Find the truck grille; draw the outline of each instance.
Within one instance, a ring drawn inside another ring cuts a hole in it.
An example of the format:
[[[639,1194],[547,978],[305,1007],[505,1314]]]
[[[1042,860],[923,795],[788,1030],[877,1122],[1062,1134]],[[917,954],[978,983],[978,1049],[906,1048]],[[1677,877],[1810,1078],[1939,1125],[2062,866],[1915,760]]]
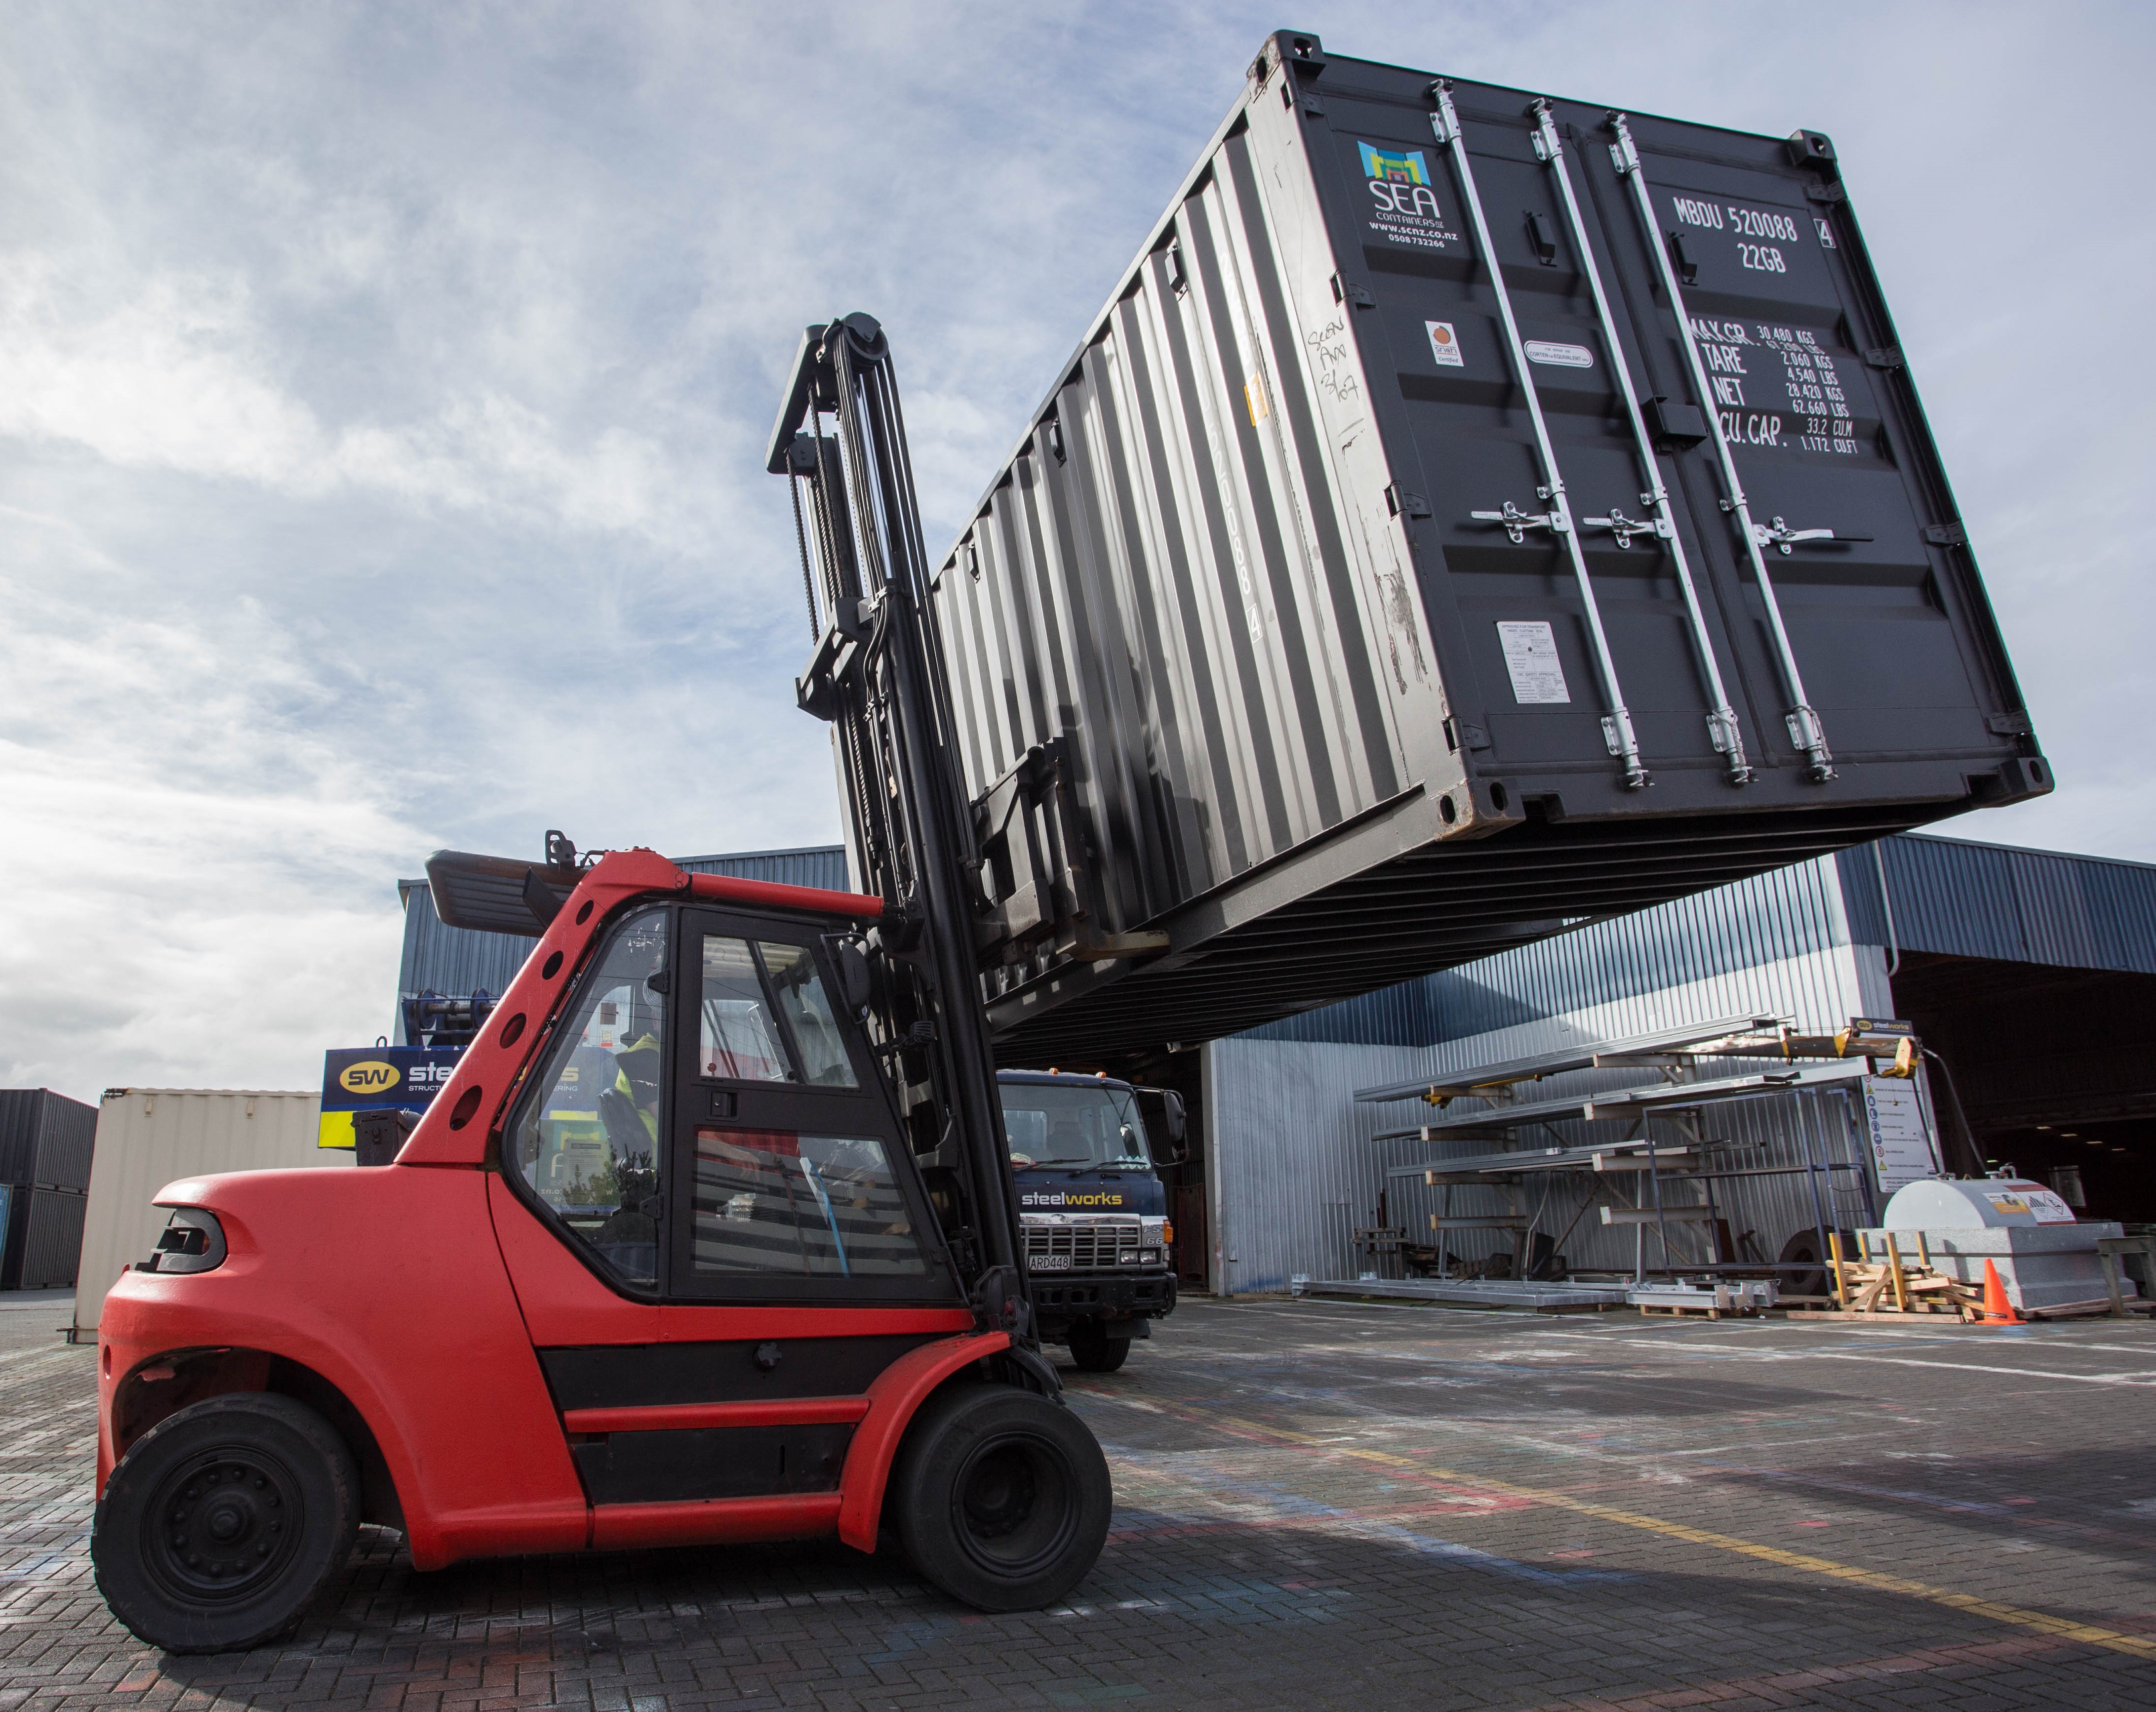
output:
[[[1046,1226],[1028,1223],[1025,1228],[1025,1254],[1029,1264],[1046,1259],[1059,1262],[1055,1270],[1080,1270],[1116,1267],[1119,1253],[1138,1250],[1143,1227],[1139,1218],[1103,1217],[1065,1225]]]

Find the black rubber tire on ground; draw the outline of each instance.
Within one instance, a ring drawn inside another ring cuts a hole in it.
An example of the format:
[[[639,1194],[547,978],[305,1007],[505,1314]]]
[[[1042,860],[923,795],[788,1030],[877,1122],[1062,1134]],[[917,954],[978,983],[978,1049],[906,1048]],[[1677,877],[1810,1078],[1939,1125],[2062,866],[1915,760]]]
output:
[[[1106,1373],[1118,1370],[1128,1355],[1132,1339],[1107,1336],[1096,1322],[1088,1319],[1074,1323],[1069,1334],[1069,1347],[1077,1368],[1086,1372]]]
[[[1106,1459],[1089,1428],[1061,1403],[1010,1385],[970,1382],[945,1388],[925,1404],[911,1424],[892,1472],[889,1514],[908,1559],[921,1576],[965,1603],[988,1612],[1040,1609],[1062,1598],[1090,1571],[1102,1550],[1112,1509],[1112,1489]]]
[[[360,1483],[353,1458],[342,1439],[316,1411],[279,1394],[243,1392],[215,1396],[173,1414],[137,1440],[112,1473],[96,1511],[90,1545],[97,1586],[116,1617],[139,1638],[174,1654],[244,1650],[289,1634],[348,1560],[357,1529]]]

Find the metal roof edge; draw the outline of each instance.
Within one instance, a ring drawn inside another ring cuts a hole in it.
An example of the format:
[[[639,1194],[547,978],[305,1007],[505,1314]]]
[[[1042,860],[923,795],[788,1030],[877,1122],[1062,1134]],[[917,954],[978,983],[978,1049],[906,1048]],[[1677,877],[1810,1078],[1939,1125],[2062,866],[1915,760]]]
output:
[[[278,1089],[131,1087],[107,1087],[100,1094],[100,1102],[136,1096],[146,1098],[183,1095],[218,1095],[238,1098],[285,1098],[320,1099],[321,1089]]]
[[[2003,844],[1948,834],[1907,832],[1891,835],[1875,842],[1912,841],[1936,845],[1962,845],[2013,855],[2048,857],[2066,861],[2107,865],[2156,874],[2156,862],[2138,861],[2131,859]]]

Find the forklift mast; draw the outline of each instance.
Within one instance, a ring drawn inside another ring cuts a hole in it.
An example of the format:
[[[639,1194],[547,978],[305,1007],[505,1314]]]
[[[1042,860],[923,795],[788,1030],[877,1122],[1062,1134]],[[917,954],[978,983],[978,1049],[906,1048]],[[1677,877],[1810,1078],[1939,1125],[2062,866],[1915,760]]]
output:
[[[893,1082],[955,1262],[986,1327],[1007,1331],[1023,1349],[1036,1342],[1019,1221],[977,967],[976,918],[983,914],[981,880],[890,342],[874,318],[860,312],[806,329],[770,441],[767,468],[790,481],[815,651],[796,689],[800,707],[833,724],[855,887],[885,900],[886,912],[869,936],[864,998],[870,1033]]]

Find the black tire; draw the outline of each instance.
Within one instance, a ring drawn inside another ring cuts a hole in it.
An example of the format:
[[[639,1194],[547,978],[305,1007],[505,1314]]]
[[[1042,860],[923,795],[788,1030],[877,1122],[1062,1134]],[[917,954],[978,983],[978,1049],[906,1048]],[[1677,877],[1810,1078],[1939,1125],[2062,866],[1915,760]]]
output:
[[[1086,1425],[1062,1404],[1010,1385],[968,1383],[946,1388],[926,1403],[911,1427],[892,1473],[890,1514],[907,1558],[921,1577],[968,1605],[988,1612],[1038,1609],[1058,1601],[1090,1571],[1102,1550],[1112,1508],[1112,1489],[1105,1457]]]
[[[1069,1339],[1069,1349],[1079,1370],[1093,1373],[1110,1373],[1120,1369],[1128,1355],[1132,1340],[1108,1336],[1095,1320],[1082,1320],[1073,1324]]]
[[[92,1527],[91,1553],[97,1586],[116,1617],[139,1638],[174,1654],[244,1650],[289,1634],[349,1559],[358,1522],[360,1479],[349,1448],[321,1416],[287,1396],[244,1391],[212,1397],[168,1416],[135,1443],[110,1477]]]

